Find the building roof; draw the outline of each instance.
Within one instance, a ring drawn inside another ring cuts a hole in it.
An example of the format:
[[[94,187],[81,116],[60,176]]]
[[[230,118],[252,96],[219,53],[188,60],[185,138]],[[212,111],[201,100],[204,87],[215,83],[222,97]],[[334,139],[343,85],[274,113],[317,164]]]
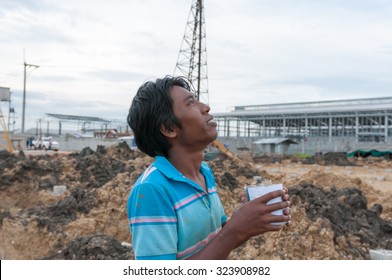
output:
[[[108,123],[110,123],[110,121],[98,117],[84,116],[66,115],[59,114],[45,113],[50,117],[55,118],[59,120],[68,121],[87,122]]]
[[[290,144],[299,144],[291,139],[287,138],[263,138],[252,142],[254,144],[283,144],[281,143]]]
[[[334,113],[352,111],[356,112],[363,111],[376,111],[383,110],[392,111],[392,97],[381,97],[379,98],[353,99],[343,100],[322,101],[312,102],[287,103],[277,104],[252,105],[246,106],[235,106],[233,111],[224,113],[215,113],[214,117],[242,117],[259,115],[260,116],[272,115],[295,114],[299,115],[326,112]]]

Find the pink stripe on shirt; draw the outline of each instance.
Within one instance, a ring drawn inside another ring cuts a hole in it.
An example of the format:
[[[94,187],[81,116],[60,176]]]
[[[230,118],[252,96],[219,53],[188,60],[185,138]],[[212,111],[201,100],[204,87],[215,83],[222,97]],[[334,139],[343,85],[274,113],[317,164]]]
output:
[[[148,223],[155,222],[159,223],[172,222],[177,222],[177,219],[175,218],[146,218],[142,219],[131,219],[130,224]]]
[[[175,211],[176,210],[186,204],[192,202],[192,201],[197,199],[203,196],[203,194],[198,193],[180,202],[174,206]]]
[[[207,237],[184,251],[180,252],[177,253],[177,259],[179,259],[189,254],[191,254],[199,249],[205,245],[216,236],[221,229],[221,227],[214,232],[210,233]]]

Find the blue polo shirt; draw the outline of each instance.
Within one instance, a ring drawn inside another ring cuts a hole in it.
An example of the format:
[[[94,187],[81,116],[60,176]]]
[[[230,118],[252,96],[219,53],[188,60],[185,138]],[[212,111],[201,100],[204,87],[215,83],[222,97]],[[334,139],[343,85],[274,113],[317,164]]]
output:
[[[136,259],[185,259],[201,249],[216,236],[226,221],[226,216],[217,192],[215,182],[212,171],[206,163],[202,163],[200,170],[205,178],[207,188],[207,192],[193,181],[187,178],[178,171],[165,157],[157,156],[153,164],[145,170],[143,174],[139,177],[132,189],[129,197],[127,207],[129,224],[132,235],[132,243]]]

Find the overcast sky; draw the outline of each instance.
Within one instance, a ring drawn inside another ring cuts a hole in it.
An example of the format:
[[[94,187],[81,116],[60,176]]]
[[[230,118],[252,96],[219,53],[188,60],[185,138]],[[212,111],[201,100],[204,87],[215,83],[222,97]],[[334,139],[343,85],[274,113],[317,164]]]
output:
[[[234,105],[264,104],[392,96],[392,0],[205,0],[205,8],[210,106],[213,112],[224,112]],[[145,81],[173,74],[190,9],[193,0],[0,0],[0,86],[12,88],[12,104],[16,112],[16,128],[21,128],[23,85],[23,61],[40,67],[27,67],[26,128],[35,127],[36,120],[48,113],[67,114],[125,120],[130,103],[139,86]],[[4,114],[8,116],[8,102],[0,104]]]

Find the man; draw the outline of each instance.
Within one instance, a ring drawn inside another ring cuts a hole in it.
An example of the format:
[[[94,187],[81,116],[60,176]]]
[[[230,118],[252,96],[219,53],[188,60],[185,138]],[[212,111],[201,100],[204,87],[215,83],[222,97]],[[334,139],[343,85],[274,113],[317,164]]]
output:
[[[227,219],[216,189],[216,185],[211,169],[203,162],[204,148],[217,138],[216,122],[213,121],[213,116],[209,114],[210,107],[196,100],[185,78],[167,76],[162,79],[144,83],[139,89],[131,104],[127,120],[133,132],[138,148],[148,155],[155,158],[154,163],[144,171],[132,188],[127,207],[133,247],[137,259],[226,259],[231,251],[253,236],[269,231],[278,231],[284,226],[270,224],[278,222],[290,223],[289,204],[287,190],[276,191],[246,203],[234,213],[230,220]],[[269,205],[265,204],[270,200],[280,196],[284,198],[282,202]],[[284,208],[284,215],[272,215],[270,212]]]

